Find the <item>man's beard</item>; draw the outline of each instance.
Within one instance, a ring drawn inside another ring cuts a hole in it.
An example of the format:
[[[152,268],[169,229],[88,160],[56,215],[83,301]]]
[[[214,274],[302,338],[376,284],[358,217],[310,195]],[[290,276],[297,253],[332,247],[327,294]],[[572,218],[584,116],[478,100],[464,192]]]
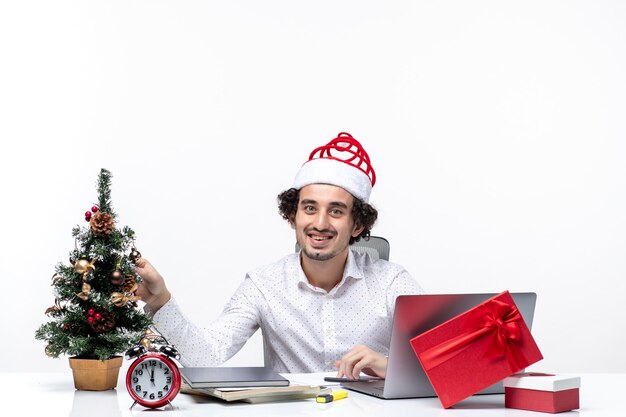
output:
[[[303,248],[302,251],[304,255],[308,258],[312,260],[323,261],[329,260],[335,257],[339,253],[335,252],[331,252],[324,254],[315,251],[311,252],[305,248]]]

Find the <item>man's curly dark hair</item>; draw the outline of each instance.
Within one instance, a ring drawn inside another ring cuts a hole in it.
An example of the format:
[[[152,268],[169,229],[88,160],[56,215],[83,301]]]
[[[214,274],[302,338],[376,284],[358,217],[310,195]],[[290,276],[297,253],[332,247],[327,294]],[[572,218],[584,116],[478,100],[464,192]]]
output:
[[[378,212],[372,205],[364,202],[358,198],[354,197],[354,201],[352,209],[352,216],[357,227],[363,227],[363,231],[358,236],[350,238],[350,244],[357,242],[362,238],[368,240],[370,236],[371,229],[377,220]],[[293,224],[297,210],[299,201],[299,189],[291,188],[279,194],[277,198],[279,212],[281,216],[291,224]]]

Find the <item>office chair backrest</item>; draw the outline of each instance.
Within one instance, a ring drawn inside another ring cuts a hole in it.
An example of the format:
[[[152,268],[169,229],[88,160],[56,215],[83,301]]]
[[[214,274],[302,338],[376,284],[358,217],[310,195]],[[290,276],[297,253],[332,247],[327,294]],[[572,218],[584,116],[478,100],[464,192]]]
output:
[[[374,260],[381,259],[389,261],[390,244],[385,238],[377,236],[370,236],[369,240],[361,239],[350,246],[358,252],[363,253],[369,253],[371,258]],[[301,249],[297,242],[295,246],[295,251],[297,252]]]

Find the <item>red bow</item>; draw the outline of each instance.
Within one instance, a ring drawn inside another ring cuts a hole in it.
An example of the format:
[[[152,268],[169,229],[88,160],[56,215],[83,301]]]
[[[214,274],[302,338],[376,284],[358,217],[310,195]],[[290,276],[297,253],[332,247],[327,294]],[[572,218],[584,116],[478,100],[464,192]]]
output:
[[[521,339],[521,332],[518,324],[522,317],[517,307],[497,300],[492,300],[477,308],[476,313],[466,324],[469,331],[428,349],[419,355],[424,368],[427,371],[454,357],[470,346],[472,342],[482,337],[490,337],[491,339],[484,354],[485,358],[495,358],[506,357],[512,369],[519,370],[526,361],[524,356],[517,344]]]

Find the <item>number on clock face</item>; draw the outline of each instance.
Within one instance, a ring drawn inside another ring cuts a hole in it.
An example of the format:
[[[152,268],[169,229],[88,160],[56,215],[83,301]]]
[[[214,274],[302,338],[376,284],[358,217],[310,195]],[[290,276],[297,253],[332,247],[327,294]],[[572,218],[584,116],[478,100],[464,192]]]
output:
[[[130,377],[133,389],[136,396],[146,402],[155,401],[160,401],[169,394],[172,388],[173,378],[172,369],[164,362],[161,359],[152,357],[141,362],[133,369]]]
[[[157,352],[144,353],[135,360],[127,370],[126,379],[126,387],[128,392],[135,402],[147,408],[158,408],[170,403],[176,396],[181,388],[181,376],[177,364],[165,354]]]

